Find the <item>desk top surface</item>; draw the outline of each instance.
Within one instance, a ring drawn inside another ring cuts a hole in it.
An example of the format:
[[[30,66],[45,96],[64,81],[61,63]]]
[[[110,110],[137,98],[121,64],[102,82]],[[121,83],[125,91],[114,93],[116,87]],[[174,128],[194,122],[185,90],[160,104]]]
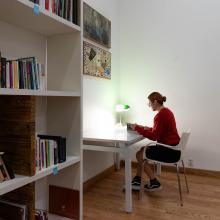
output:
[[[83,141],[105,142],[112,142],[123,143],[128,144],[137,142],[143,139],[144,139],[144,137],[136,132],[132,131],[122,130],[115,130],[117,129],[109,131],[104,132],[100,132],[90,131],[84,132],[83,139]]]

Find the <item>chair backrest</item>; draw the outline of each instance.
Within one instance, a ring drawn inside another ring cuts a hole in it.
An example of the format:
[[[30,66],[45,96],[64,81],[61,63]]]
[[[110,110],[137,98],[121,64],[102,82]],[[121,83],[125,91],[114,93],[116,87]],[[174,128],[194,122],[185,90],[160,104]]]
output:
[[[183,132],[180,139],[180,142],[177,147],[179,149],[182,151],[185,150],[187,144],[189,139],[190,133],[188,130],[187,132]]]

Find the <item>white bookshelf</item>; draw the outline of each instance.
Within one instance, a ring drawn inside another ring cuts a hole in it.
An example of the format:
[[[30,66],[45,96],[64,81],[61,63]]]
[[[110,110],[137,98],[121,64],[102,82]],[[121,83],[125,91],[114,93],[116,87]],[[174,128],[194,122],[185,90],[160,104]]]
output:
[[[56,15],[51,12],[39,7],[39,11],[40,11],[39,15],[36,15],[33,10],[35,4],[27,0],[0,0],[1,7],[0,8],[0,19],[11,24],[22,27],[26,29],[40,33],[47,36],[52,36],[58,34],[63,34],[67,33],[80,32],[81,28],[79,26]]]
[[[34,96],[36,99],[36,133],[40,134],[57,135],[66,137],[67,143],[67,161],[47,168],[37,173],[33,176],[26,176],[16,175],[15,179],[10,180],[0,183],[0,196],[33,182],[35,182],[35,207],[38,208],[48,210],[48,205],[49,195],[48,190],[50,184],[64,187],[80,191],[80,220],[82,219],[82,152],[81,148],[82,140],[82,131],[81,127],[82,115],[82,102],[81,98],[82,90],[82,34],[80,25],[76,25],[48,11],[41,8],[38,16],[33,11],[34,4],[27,0],[0,0],[0,49],[2,56],[8,59],[15,59],[35,56],[40,63],[45,64],[46,74],[46,90],[10,89],[0,88],[0,96]],[[50,214],[49,219],[54,220],[61,220],[66,218]],[[82,1],[78,0],[79,6],[79,16],[82,16]],[[53,170],[56,165],[59,171],[57,175],[53,175]],[[80,18],[80,24],[82,19]]]
[[[58,171],[58,175],[59,175],[59,171],[75,164],[81,161],[79,156],[68,156],[66,162],[51,166],[36,173],[36,175],[30,177],[26,176],[19,175],[15,175],[15,178],[11,180],[6,181],[0,184],[0,195],[2,195],[9,192],[21,187],[27,184],[31,183],[40,179],[48,176],[52,174],[55,167],[57,167]]]
[[[15,95],[32,96],[48,96],[66,97],[80,97],[80,92],[68,91],[45,91],[37,90],[19,89],[9,89],[1,88],[0,91],[0,95]]]

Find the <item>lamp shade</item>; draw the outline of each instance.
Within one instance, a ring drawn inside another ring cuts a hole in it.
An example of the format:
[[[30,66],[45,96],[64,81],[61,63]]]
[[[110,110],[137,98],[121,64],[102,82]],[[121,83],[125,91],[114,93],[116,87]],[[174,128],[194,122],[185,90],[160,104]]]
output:
[[[130,108],[130,106],[126,104],[117,104],[115,108],[116,112],[124,112],[129,110]]]

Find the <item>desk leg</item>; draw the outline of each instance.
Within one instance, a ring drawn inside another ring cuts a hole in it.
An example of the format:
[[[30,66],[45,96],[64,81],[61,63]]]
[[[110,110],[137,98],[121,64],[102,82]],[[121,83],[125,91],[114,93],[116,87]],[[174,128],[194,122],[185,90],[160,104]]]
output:
[[[119,170],[120,168],[120,153],[114,153],[115,163],[115,170]]]
[[[128,147],[124,147],[125,163],[125,210],[127,213],[131,213],[132,211],[132,185],[131,187],[132,176],[131,171],[132,173],[131,164],[131,155],[130,148]]]

